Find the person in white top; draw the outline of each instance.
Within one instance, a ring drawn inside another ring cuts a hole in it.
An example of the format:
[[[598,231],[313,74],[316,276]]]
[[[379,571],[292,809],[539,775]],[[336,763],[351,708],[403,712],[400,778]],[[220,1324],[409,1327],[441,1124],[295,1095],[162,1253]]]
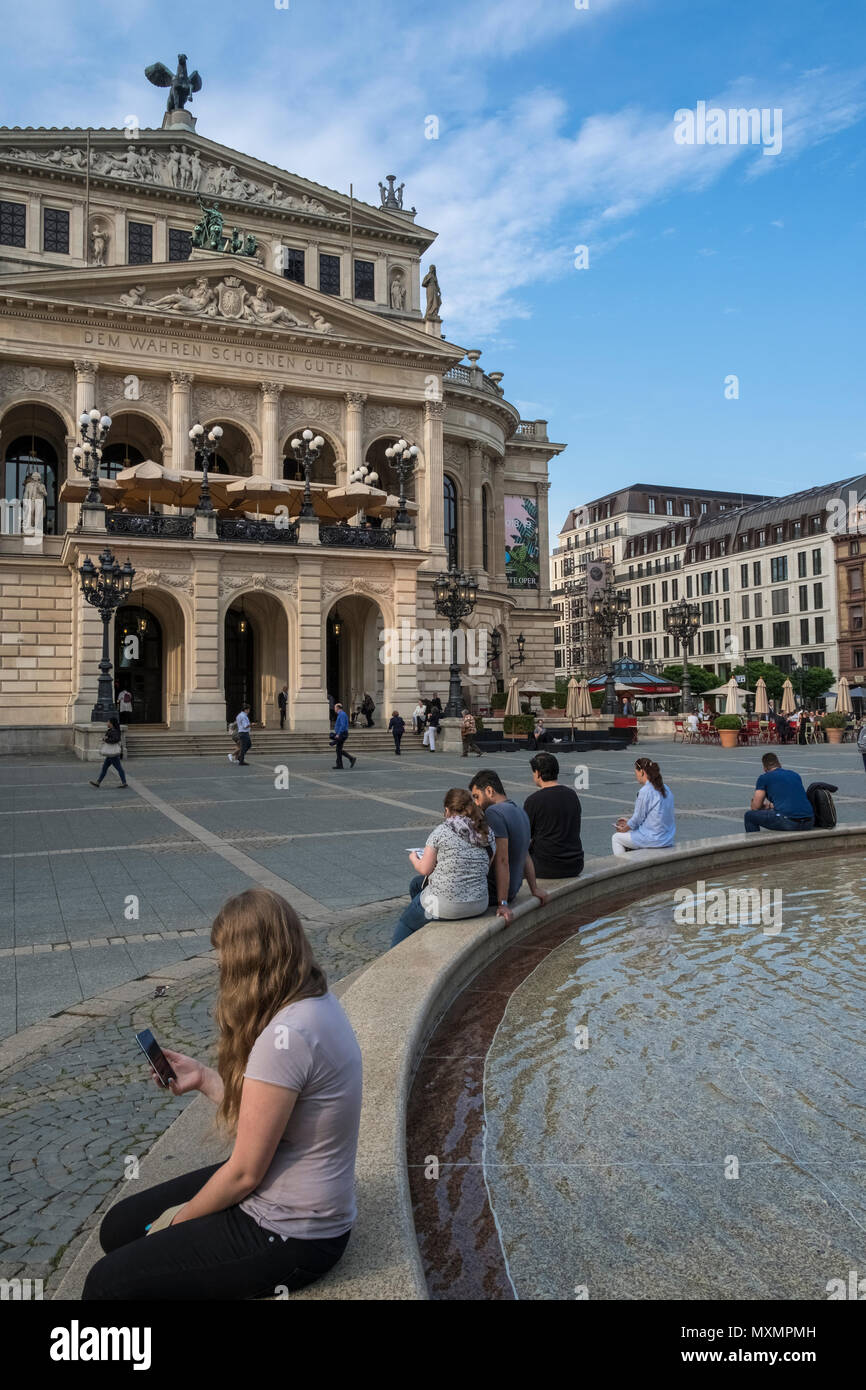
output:
[[[418,702],[412,713],[412,717],[413,731],[417,734],[423,729],[426,717],[425,707],[419,696]]]
[[[250,727],[250,706],[246,703],[237,716],[235,722],[237,727],[239,752],[236,760],[238,765],[246,766],[245,757],[247,752],[251,746]]]

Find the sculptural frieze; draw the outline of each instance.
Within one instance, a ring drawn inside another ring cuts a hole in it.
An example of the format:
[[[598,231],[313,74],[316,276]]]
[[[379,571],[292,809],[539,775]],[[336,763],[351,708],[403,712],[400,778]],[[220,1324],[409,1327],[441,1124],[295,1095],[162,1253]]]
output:
[[[252,294],[238,276],[225,277],[213,286],[204,275],[194,281],[154,298],[146,298],[146,286],[139,283],[118,297],[118,302],[128,308],[155,309],[190,316],[231,320],[269,328],[301,328],[309,332],[328,334],[335,330],[318,311],[310,311],[310,318],[304,318],[287,307],[275,304],[260,283]]]

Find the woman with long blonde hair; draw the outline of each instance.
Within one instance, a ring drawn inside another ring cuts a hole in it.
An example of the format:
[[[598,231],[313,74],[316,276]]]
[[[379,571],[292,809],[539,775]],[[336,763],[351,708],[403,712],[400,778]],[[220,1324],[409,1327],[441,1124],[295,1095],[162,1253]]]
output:
[[[175,1096],[198,1090],[217,1105],[217,1118],[235,1142],[229,1160],[160,1184],[114,1205],[101,1223],[100,1238],[105,1255],[88,1274],[83,1299],[241,1299],[273,1295],[276,1289],[297,1290],[325,1273],[342,1255],[355,1219],[354,1170],[361,1106],[361,1055],[352,1028],[313,955],[311,945],[292,906],[275,892],[255,887],[228,900],[214,921],[210,941],[219,954],[219,989],[216,1010],[219,1040],[216,1070],[176,1051],[164,1050],[177,1079],[168,1083]]]

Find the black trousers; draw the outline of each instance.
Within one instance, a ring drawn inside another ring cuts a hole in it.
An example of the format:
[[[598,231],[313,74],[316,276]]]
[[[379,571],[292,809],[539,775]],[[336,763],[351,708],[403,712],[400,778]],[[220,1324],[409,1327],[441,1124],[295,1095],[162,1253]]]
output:
[[[282,730],[285,725],[286,713],[286,709],[284,706],[280,706],[279,710],[280,718],[280,729]]]
[[[336,766],[342,769],[343,765],[343,747],[348,736],[347,733],[336,737],[335,742]],[[351,762],[355,761],[347,751],[346,755]]]
[[[395,745],[395,751],[397,755],[400,755],[401,749],[402,732],[391,731],[392,733]]]
[[[351,1233],[322,1240],[284,1239],[263,1228],[237,1206],[145,1236],[145,1227],[170,1207],[191,1199],[221,1165],[217,1164],[175,1178],[120,1201],[103,1218],[99,1239],[106,1254],[89,1272],[82,1296],[83,1301],[142,1299],[167,1300],[232,1300],[273,1296],[282,1285],[290,1292],[303,1288],[329,1270],[341,1257]]]

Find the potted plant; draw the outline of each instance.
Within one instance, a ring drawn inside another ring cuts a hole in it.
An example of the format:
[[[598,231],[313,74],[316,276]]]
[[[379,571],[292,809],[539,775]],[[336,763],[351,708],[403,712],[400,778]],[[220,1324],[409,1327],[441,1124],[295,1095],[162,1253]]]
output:
[[[837,744],[842,742],[843,734],[848,722],[847,716],[838,712],[825,714],[821,721],[822,728],[826,731],[828,742]]]
[[[518,715],[506,716],[503,721],[503,733],[512,737],[529,735],[532,731],[535,723],[535,717],[526,713]]]
[[[714,728],[719,732],[721,747],[732,748],[737,746],[739,738],[739,733],[742,727],[742,721],[740,716],[732,714],[721,714],[714,720]]]

